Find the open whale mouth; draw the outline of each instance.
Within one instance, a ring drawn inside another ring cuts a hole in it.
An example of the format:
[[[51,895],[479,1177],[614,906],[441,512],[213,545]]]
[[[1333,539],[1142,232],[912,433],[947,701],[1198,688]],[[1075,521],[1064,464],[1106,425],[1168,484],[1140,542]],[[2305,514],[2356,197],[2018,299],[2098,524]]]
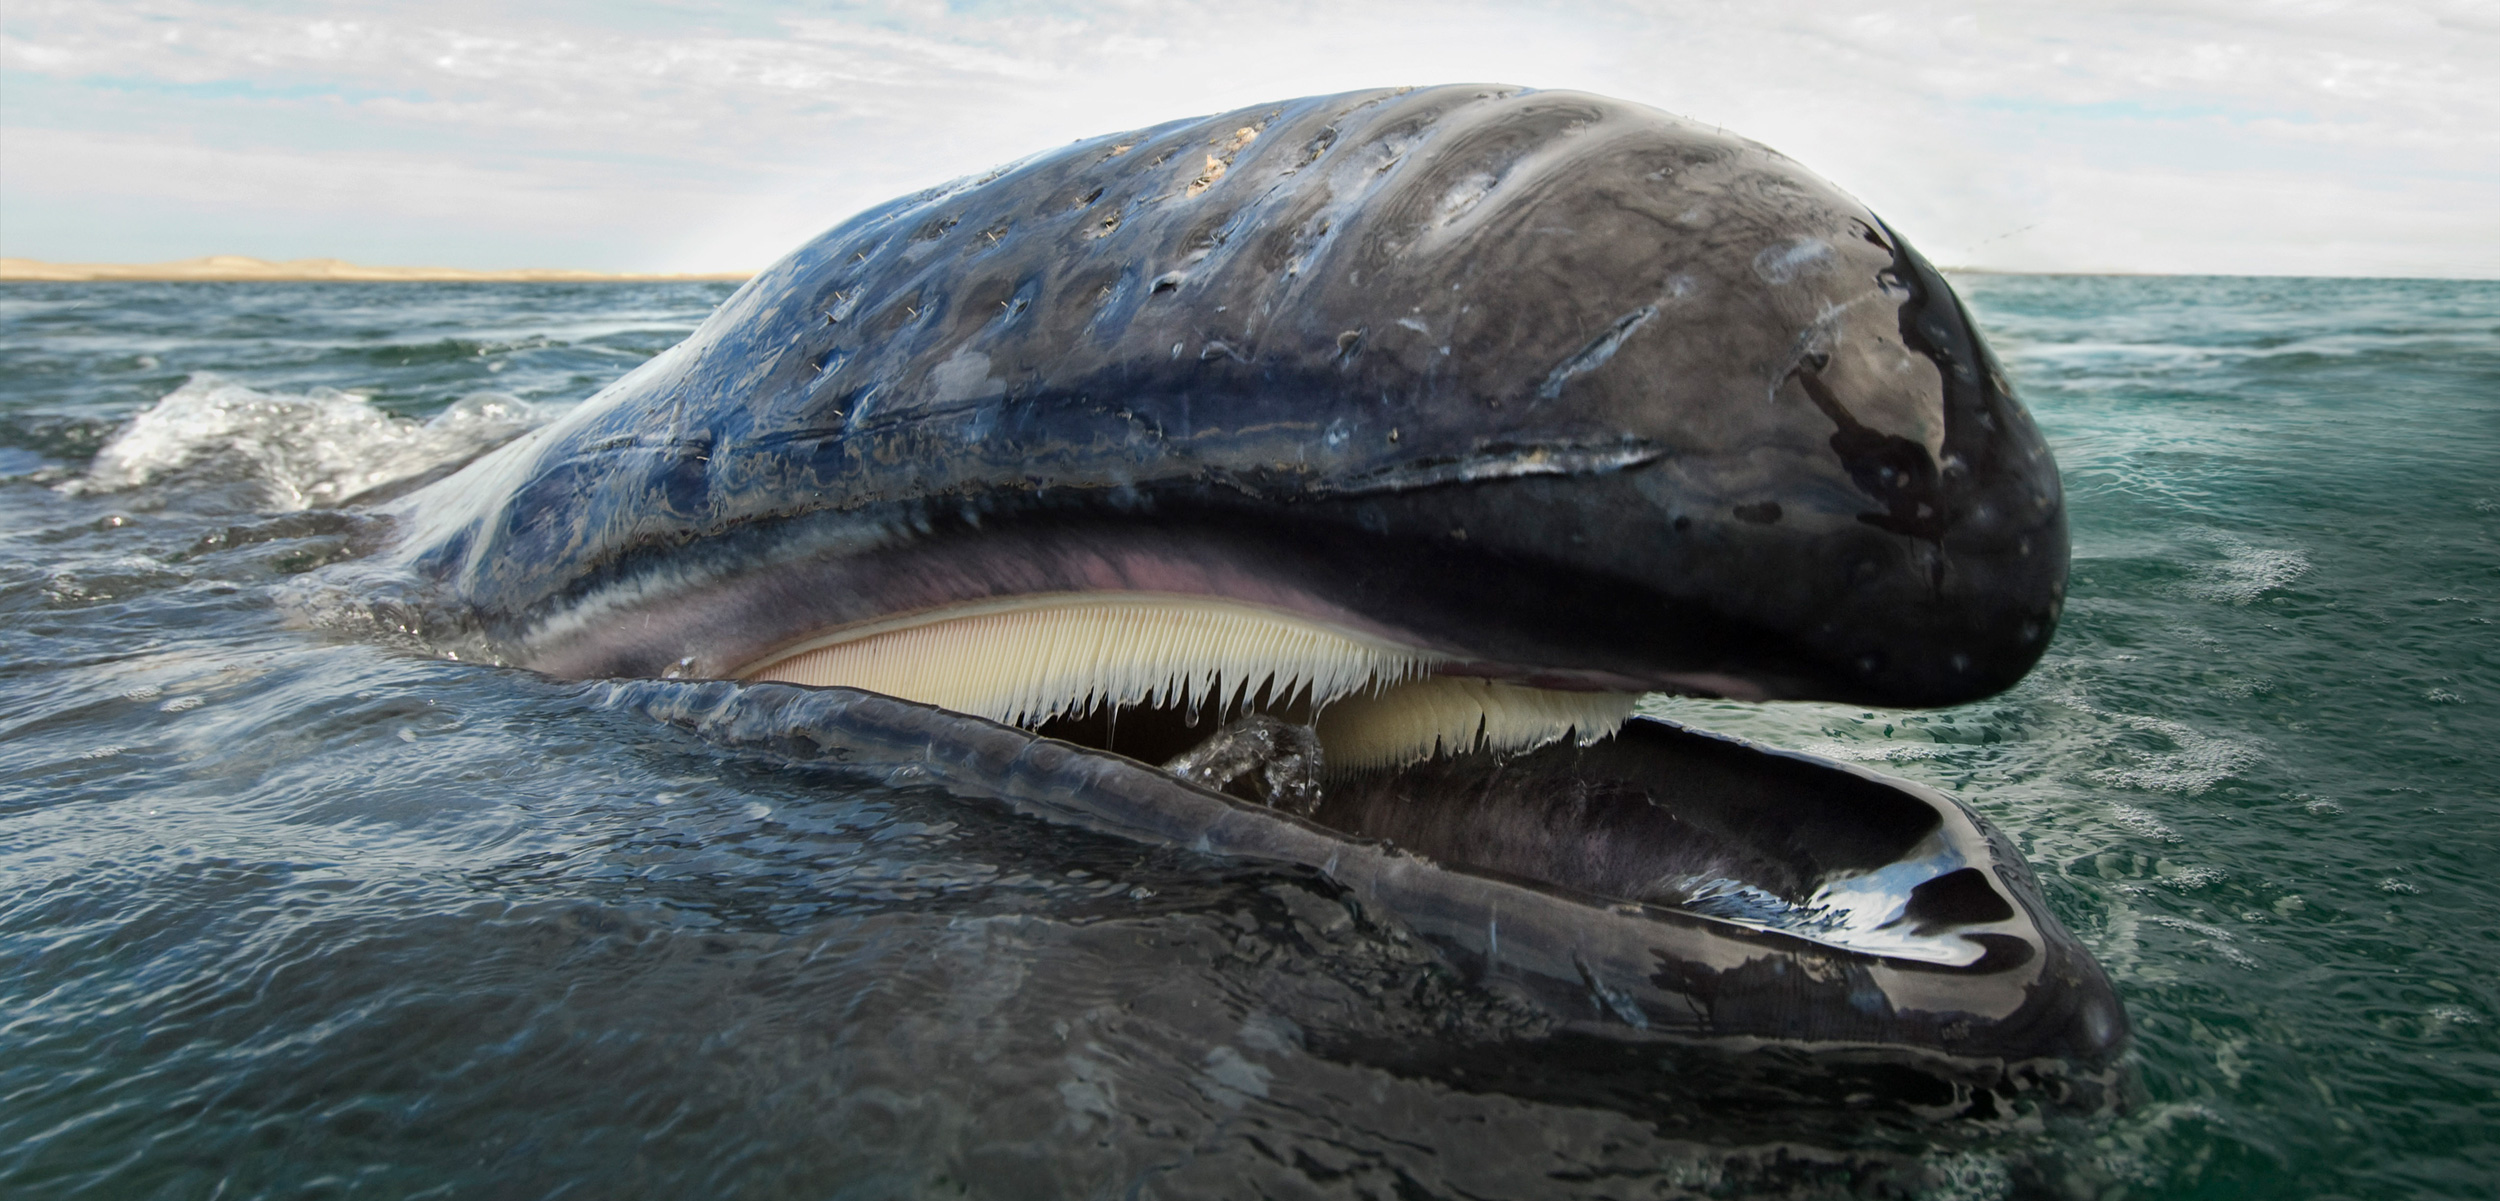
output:
[[[1813,829],[1786,829],[1774,850],[1691,817],[1692,799],[1666,796],[1651,740],[1585,754],[1537,755],[1543,749],[1590,751],[1625,727],[1640,694],[1618,690],[1548,687],[1486,676],[1489,665],[1273,608],[1210,596],[1069,592],[995,599],[870,622],[785,643],[728,675],[737,681],[853,689],[921,702],[1144,763],[1233,797],[1293,813],[1345,834],[1392,841],[1454,865],[1489,870],[1622,903],[1661,905],[1834,948],[1941,966],[1970,967],[1989,953],[1966,927],[2011,921],[2015,910],[1971,869],[1972,857],[1936,834],[1933,813],[1878,786],[1850,804],[1791,814]],[[1766,790],[1748,802],[1769,812],[1796,805]],[[1800,867],[1796,845],[1829,842]],[[1959,915],[1952,923],[1930,921],[1940,906]]]
[[[1630,716],[1637,693],[1542,687],[1481,675],[1486,668],[1455,656],[1267,607],[1205,596],[1098,593],[1030,596],[987,601],[878,621],[796,640],[728,673],[734,679],[859,688],[929,703],[1155,763],[1170,763],[1221,738],[1245,718],[1265,719],[1252,729],[1308,728],[1289,746],[1209,752],[1182,766],[1197,778],[1259,800],[1279,800],[1272,764],[1278,751],[1299,751],[1307,776],[1407,766],[1439,755],[1522,752],[1569,738],[1584,746],[1610,734]],[[1317,779],[1300,779],[1295,795],[1316,800]],[[1219,758],[1239,770],[1213,780]]]
[[[1986,948],[1960,935],[1917,937],[1905,921],[1919,892],[1971,891],[1959,908],[1995,922],[2013,917],[2011,907],[1975,879],[1959,879],[1968,857],[1918,829],[1921,809],[1866,862],[1838,872],[1805,871],[1734,843],[1619,787],[1592,789],[1588,771],[1556,775],[1547,759],[1519,758],[1556,743],[1588,749],[1616,734],[1630,717],[1639,693],[1542,687],[1462,673],[1482,665],[1268,607],[1206,596],[1099,593],[1011,597],[882,620],[788,642],[730,674],[739,681],[855,689],[927,703],[1147,763],[1210,789],[1317,820],[1347,834],[1391,839],[1449,860],[1627,902],[1665,905],[1838,948],[1956,967],[1980,961]],[[1636,748],[1597,758],[1598,775],[1640,770]]]

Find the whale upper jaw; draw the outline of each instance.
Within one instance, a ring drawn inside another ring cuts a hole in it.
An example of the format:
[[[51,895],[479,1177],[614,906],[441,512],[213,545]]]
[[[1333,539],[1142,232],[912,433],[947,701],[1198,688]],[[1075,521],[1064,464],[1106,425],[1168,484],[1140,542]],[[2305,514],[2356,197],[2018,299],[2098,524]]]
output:
[[[1316,97],[1091,140],[861,213],[754,278],[692,336],[530,439],[411,499],[402,558],[514,659],[560,674],[726,673],[767,647],[738,644],[1000,595],[1128,589],[1210,595],[1387,625],[1423,646],[1526,672],[1615,673],[1643,688],[1891,705],[1953,704],[2007,688],[2039,658],[2059,618],[2068,556],[2063,497],[2049,451],[1947,283],[1890,227],[1842,192],[1762,146],[1634,105],[1574,93],[1464,86]],[[1118,578],[1131,568],[1208,576],[1202,586]],[[709,631],[680,612],[693,596],[713,609]]]
[[[1455,673],[1559,689],[1669,692],[1746,700],[1823,699],[1885,705],[1951,704],[1992,694],[2019,678],[2047,645],[2062,593],[2064,531],[2059,510],[1993,558],[1913,543],[1862,523],[1793,511],[1783,530],[1710,529],[1651,499],[1673,485],[1664,473],[1695,465],[1639,464],[1621,469],[1431,484],[1352,497],[1261,494],[1226,483],[983,496],[978,503],[801,515],[620,557],[503,624],[504,658],[560,676],[748,676],[764,657],[806,640],[962,608],[1092,594],[1195,597],[1261,608],[1407,650]],[[2007,565],[2034,575],[2024,589],[1997,586]],[[1727,559],[1755,563],[1758,577],[1731,581]]]

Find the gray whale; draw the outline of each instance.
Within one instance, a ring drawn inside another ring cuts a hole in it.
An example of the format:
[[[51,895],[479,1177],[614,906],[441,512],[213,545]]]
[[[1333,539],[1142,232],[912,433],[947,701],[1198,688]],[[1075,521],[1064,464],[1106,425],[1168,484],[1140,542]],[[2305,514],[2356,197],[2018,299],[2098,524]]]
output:
[[[416,581],[409,604],[435,632],[556,677],[845,681],[775,670],[931,623],[961,671],[1033,601],[1093,606],[1144,597],[1250,642],[1321,630],[1331,656],[1380,655],[1372,684],[1253,688],[1238,666],[1097,687],[1016,723],[1093,745],[1091,752],[971,716],[837,688],[808,695],[771,684],[643,685],[620,701],[733,740],[767,727],[946,761],[993,792],[1090,797],[1043,809],[1131,834],[1312,866],[1428,931],[1464,970],[1534,961],[1535,993],[1615,1032],[1902,1048],[1965,1062],[2110,1064],[2126,1030],[2108,980],[2047,912],[2020,857],[1965,808],[1920,788],[1635,721],[1610,740],[1575,698],[1653,692],[1931,706],[1985,697],[2019,680],[2047,646],[2062,604],[2068,545],[2056,464],[1948,284],[1875,214],[1770,149],[1646,109],[1585,94],[1460,86],[1308,98],[1089,140],[858,214],[758,275],[689,338],[546,428],[396,502],[392,562]],[[1523,698],[1513,746],[1426,734],[1379,769],[1342,774],[1306,820],[1149,768],[1196,728],[1199,707],[1261,703],[1323,722],[1329,704],[1414,681]]]

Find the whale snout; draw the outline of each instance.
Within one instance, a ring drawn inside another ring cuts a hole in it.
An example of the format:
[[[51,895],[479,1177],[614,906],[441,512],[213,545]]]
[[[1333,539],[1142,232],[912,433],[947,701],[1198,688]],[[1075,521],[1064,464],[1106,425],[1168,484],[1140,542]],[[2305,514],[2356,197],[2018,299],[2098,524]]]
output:
[[[1894,408],[1914,414],[1909,430],[1932,430],[1932,444],[1859,418],[1820,355],[1800,362],[1788,383],[1831,427],[1824,444],[1856,496],[1833,491],[1835,512],[1860,526],[1854,551],[1836,558],[1845,573],[1824,620],[1803,634],[1855,684],[1849,699],[1900,705],[1946,705],[1995,694],[2021,678],[2044,652],[2062,609],[2069,559],[2062,487],[2051,451],[1956,296],[1931,266],[1894,235],[1887,282],[1906,293],[1884,330],[1924,366],[1893,385]]]
[[[1747,294],[1765,312],[1743,322],[1658,317],[1508,433],[1523,448],[1544,428],[1568,431],[1532,453],[1546,466],[1579,454],[1583,468],[1364,499],[1360,521],[1386,534],[1364,576],[1385,606],[1418,621],[1439,579],[1465,579],[1475,614],[1502,614],[1475,627],[1455,619],[1446,639],[1498,659],[1607,669],[1636,687],[1752,699],[1807,699],[1889,706],[1938,706],[1971,701],[2009,688],[2042,656],[2061,613],[2069,558],[2063,494],[2051,450],[1947,282],[1888,228],[1859,222],[1863,237],[1838,242],[1810,294]],[[1534,645],[1522,632],[1544,631],[1553,641]],[[1586,448],[1620,447],[1607,459]]]

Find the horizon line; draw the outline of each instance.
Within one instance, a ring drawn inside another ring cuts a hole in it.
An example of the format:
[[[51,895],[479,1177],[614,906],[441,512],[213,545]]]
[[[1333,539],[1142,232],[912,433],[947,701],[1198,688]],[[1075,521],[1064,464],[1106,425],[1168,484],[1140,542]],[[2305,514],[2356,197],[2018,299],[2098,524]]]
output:
[[[17,257],[0,257],[0,283],[61,282],[725,282],[742,282],[755,276],[755,271],[658,273],[608,272],[569,268],[478,269],[432,266],[373,266],[335,258],[304,258],[275,261],[240,255],[206,255],[193,258],[149,263],[55,262]]]
[[[245,255],[215,254],[152,263],[58,262],[0,255],[0,283],[163,282],[471,282],[476,283],[745,282],[761,272],[752,269],[706,272],[609,272],[575,268],[482,269],[436,266],[365,265],[326,256],[269,261]],[[2322,279],[2490,282],[2496,277],[2471,276],[2350,274],[2326,275],[2280,272],[2152,272],[2109,269],[2045,270],[1980,266],[1943,265],[1936,268],[1946,274],[2044,277]]]

